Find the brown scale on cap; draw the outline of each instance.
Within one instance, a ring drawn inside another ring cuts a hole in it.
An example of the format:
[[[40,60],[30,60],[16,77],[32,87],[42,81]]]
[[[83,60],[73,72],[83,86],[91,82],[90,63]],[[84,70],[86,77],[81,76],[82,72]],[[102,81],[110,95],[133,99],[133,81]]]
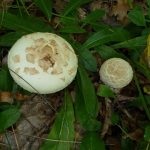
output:
[[[24,73],[32,75],[38,74],[40,72],[34,68],[36,67],[25,67],[24,69]]]
[[[38,47],[39,47],[45,44],[46,42],[44,38],[40,38],[33,41],[35,41],[35,46]]]
[[[48,55],[42,58],[43,59],[38,60],[38,64],[40,68],[42,68],[45,73],[51,66],[52,68],[55,63],[54,60],[49,56],[51,55]]]
[[[50,43],[49,41],[50,45],[52,45],[54,48],[57,47],[57,42],[56,41],[52,39],[51,41],[50,39]]]
[[[20,61],[20,56],[18,55],[13,56],[12,58],[14,62],[15,63],[19,63]]]
[[[70,49],[66,43],[64,43],[65,48],[64,49],[64,57],[59,54],[58,50],[58,46],[57,42],[53,39],[50,40],[49,43],[47,42],[42,38],[35,40],[36,43],[30,47],[27,47],[26,50],[26,60],[31,63],[35,63],[35,60],[37,60],[37,62],[40,68],[45,72],[47,72],[49,68],[52,68],[52,74],[60,74],[64,71],[63,70],[61,66],[68,66],[68,62],[65,60],[69,58],[69,54],[66,49]],[[72,74],[72,72],[70,69],[69,74]]]
[[[68,70],[68,74],[70,75],[74,73],[76,70],[76,68],[72,68]]]
[[[27,47],[25,51],[27,52],[25,53],[35,53],[35,48],[33,47]]]
[[[54,75],[55,74],[59,74],[63,73],[63,69],[59,66],[58,66],[54,68],[53,68],[52,72],[50,73]]]
[[[32,54],[26,54],[26,60],[29,62],[34,64],[35,62],[35,56]]]

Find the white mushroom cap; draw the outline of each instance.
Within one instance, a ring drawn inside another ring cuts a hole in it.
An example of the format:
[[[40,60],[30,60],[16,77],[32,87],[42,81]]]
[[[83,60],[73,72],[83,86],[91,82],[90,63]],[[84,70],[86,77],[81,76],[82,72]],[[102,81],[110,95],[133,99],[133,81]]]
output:
[[[73,49],[69,43],[66,40],[55,34],[49,33],[44,33],[36,32],[38,33],[34,33],[26,35],[20,38],[13,46],[9,52],[8,57],[8,66],[11,74],[16,83],[26,90],[35,93],[46,94],[50,93],[54,93],[63,89],[71,83],[75,77],[75,76],[77,72],[78,62],[77,57]]]
[[[99,72],[101,81],[102,81],[107,85],[113,88],[119,89],[124,87],[130,83],[133,77],[133,72],[132,68],[128,62],[120,58],[113,58],[106,60],[102,65]]]

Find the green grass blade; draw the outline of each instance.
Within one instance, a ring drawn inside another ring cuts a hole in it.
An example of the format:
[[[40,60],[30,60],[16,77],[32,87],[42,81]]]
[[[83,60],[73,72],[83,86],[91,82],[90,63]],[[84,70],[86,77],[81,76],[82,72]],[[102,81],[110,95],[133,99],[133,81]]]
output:
[[[72,99],[68,92],[65,92],[64,104],[61,109],[61,110],[57,115],[56,119],[52,128],[48,136],[48,140],[44,143],[40,149],[43,150],[49,150],[47,149],[56,150],[70,150],[73,144],[74,136],[75,136],[74,129],[74,123],[75,119],[74,116],[74,112],[72,103]]]
[[[80,150],[105,150],[105,145],[101,138],[99,137],[98,133],[93,132],[90,132],[86,133],[82,141],[82,144],[80,146]]]
[[[116,49],[121,48],[137,49],[140,48],[140,49],[145,47],[147,42],[147,36],[143,35],[145,36],[141,36],[130,39],[113,45],[111,47]]]
[[[1,36],[0,39],[0,46],[12,46],[23,34],[24,33],[14,32],[10,32],[8,33],[7,33]]]
[[[77,10],[78,7],[82,5],[91,1],[92,0],[82,0],[84,1],[80,0],[70,0],[65,9],[64,10],[66,11],[63,12],[63,16],[66,16],[67,15],[74,10]]]
[[[100,31],[95,33],[89,37],[85,43],[83,45],[83,49],[86,48],[90,48],[106,44],[106,43],[114,41],[112,42],[115,42],[124,41],[128,39],[129,37],[129,32],[125,30],[122,28],[115,28],[113,29],[104,29]]]
[[[52,0],[34,0],[35,5],[40,8],[40,9],[45,15],[48,19],[49,21],[51,19],[52,13]]]
[[[79,70],[78,74],[80,77],[80,82],[81,90],[83,94],[84,101],[86,109],[90,117],[96,118],[95,117],[97,116],[98,110],[98,101],[95,91],[94,87],[85,69],[81,67],[79,67],[78,72]]]
[[[45,23],[41,20],[34,17],[28,16],[21,17],[7,12],[7,13],[0,12],[0,15],[1,25],[6,28],[14,30],[20,32],[28,33],[37,32],[48,32],[52,31],[52,29],[49,25]]]
[[[96,131],[100,130],[101,126],[101,122],[100,122],[96,120],[96,115],[95,117],[91,117],[88,112],[86,108],[86,105],[85,104],[83,95],[82,90],[81,84],[80,77],[78,74],[76,79],[77,83],[76,81],[75,97],[75,111],[76,119],[85,130],[90,131]]]

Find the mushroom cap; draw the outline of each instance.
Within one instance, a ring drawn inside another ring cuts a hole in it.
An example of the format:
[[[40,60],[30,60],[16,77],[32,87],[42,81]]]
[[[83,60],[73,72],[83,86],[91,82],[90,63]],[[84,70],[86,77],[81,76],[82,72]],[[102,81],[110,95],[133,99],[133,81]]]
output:
[[[77,72],[78,62],[77,57],[73,49],[69,43],[66,40],[55,34],[50,33],[46,33],[36,32],[38,33],[34,33],[23,36],[18,40],[16,42],[10,50],[8,56],[8,65],[10,72],[11,76],[12,76],[16,83],[26,90],[30,92],[35,93],[45,94],[54,93],[63,89],[69,85],[73,80],[74,79]]]
[[[113,88],[119,89],[124,87],[128,85],[131,81],[133,77],[133,72],[132,68],[128,62],[120,58],[109,58],[111,59],[106,60],[102,65],[99,72],[101,81],[102,81],[107,85]]]

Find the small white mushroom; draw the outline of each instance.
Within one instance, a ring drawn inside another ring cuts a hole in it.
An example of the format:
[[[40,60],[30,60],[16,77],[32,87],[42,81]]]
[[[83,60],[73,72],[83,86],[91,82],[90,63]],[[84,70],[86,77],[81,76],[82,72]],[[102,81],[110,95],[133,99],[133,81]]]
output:
[[[66,40],[55,34],[50,33],[46,33],[36,32],[38,33],[34,33],[26,35],[20,38],[13,46],[10,50],[8,56],[8,66],[11,74],[16,83],[26,90],[35,93],[46,94],[50,93],[54,93],[63,89],[69,85],[73,80],[74,79],[77,72],[78,62],[77,57],[73,49],[69,43]]]
[[[104,83],[112,88],[116,89],[120,89],[128,85],[131,81],[133,77],[133,72],[132,68],[128,62],[120,58],[112,58],[107,60],[102,64],[102,65],[99,72],[101,81],[104,82]]]

